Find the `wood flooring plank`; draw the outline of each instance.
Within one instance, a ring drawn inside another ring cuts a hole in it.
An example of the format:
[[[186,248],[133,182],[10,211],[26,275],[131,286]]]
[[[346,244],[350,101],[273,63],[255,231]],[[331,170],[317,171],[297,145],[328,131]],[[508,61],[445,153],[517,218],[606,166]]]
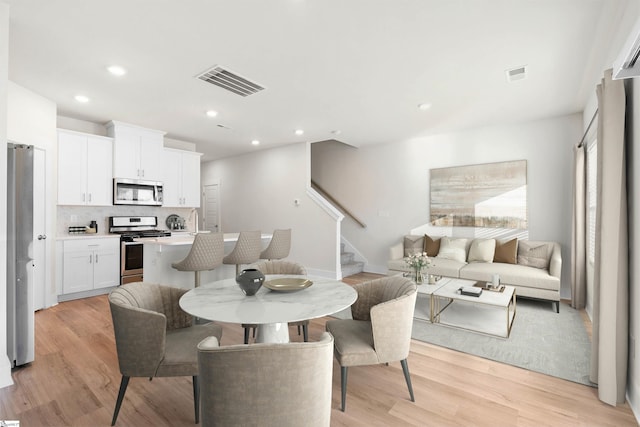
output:
[[[350,368],[346,412],[340,411],[340,369],[334,359],[331,423],[334,427],[389,426],[636,426],[637,422],[627,404],[612,407],[597,400],[597,389],[414,340],[408,360],[416,401],[411,403],[400,364]],[[61,303],[56,306],[36,313],[36,355],[34,363],[13,370],[14,385],[0,389],[0,419],[18,419],[22,426],[110,426],[120,379],[107,295],[94,297]],[[132,377],[116,426],[194,426],[191,377],[147,379]],[[243,343],[243,328],[234,324],[221,324],[223,328],[222,345]],[[311,320],[309,327],[310,340],[317,340],[325,329],[326,318]],[[347,283],[353,284],[379,277],[371,272],[344,278]],[[294,328],[290,328],[291,341],[303,341]]]

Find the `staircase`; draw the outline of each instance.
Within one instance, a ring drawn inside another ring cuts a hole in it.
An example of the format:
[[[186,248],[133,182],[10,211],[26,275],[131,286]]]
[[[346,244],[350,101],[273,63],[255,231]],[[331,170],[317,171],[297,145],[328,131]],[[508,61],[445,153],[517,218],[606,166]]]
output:
[[[341,266],[342,278],[346,277],[362,272],[364,267],[364,262],[354,260],[354,253],[350,252],[345,252],[345,244],[341,242],[340,246],[341,250]]]

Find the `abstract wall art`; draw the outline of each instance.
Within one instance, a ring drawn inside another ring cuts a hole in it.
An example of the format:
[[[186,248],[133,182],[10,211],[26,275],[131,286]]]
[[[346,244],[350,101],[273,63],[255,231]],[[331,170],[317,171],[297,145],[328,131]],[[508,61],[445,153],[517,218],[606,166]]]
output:
[[[430,172],[430,221],[433,226],[458,226],[527,229],[527,165],[526,160],[513,161],[433,169]]]

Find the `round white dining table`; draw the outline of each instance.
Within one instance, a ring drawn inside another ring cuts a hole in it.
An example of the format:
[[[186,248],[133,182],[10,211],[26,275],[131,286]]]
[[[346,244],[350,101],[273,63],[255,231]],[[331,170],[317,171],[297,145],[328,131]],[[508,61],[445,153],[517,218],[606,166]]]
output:
[[[204,284],[185,293],[179,301],[180,307],[186,312],[196,317],[212,321],[244,324],[257,324],[256,342],[289,343],[288,322],[300,321],[317,318],[332,314],[351,306],[357,298],[357,293],[353,287],[340,281],[312,276],[306,276],[314,283],[309,287],[295,291],[275,291],[262,286],[254,296],[246,296],[242,291],[233,278]],[[267,275],[264,282],[277,278],[300,278],[305,276],[279,275]]]

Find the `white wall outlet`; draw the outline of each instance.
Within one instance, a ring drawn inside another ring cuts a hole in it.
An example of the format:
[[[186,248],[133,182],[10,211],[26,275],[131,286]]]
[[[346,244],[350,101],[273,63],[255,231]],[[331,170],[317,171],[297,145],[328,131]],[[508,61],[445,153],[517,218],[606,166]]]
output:
[[[79,220],[78,219],[77,215],[70,215],[70,221],[71,223],[75,223]]]

